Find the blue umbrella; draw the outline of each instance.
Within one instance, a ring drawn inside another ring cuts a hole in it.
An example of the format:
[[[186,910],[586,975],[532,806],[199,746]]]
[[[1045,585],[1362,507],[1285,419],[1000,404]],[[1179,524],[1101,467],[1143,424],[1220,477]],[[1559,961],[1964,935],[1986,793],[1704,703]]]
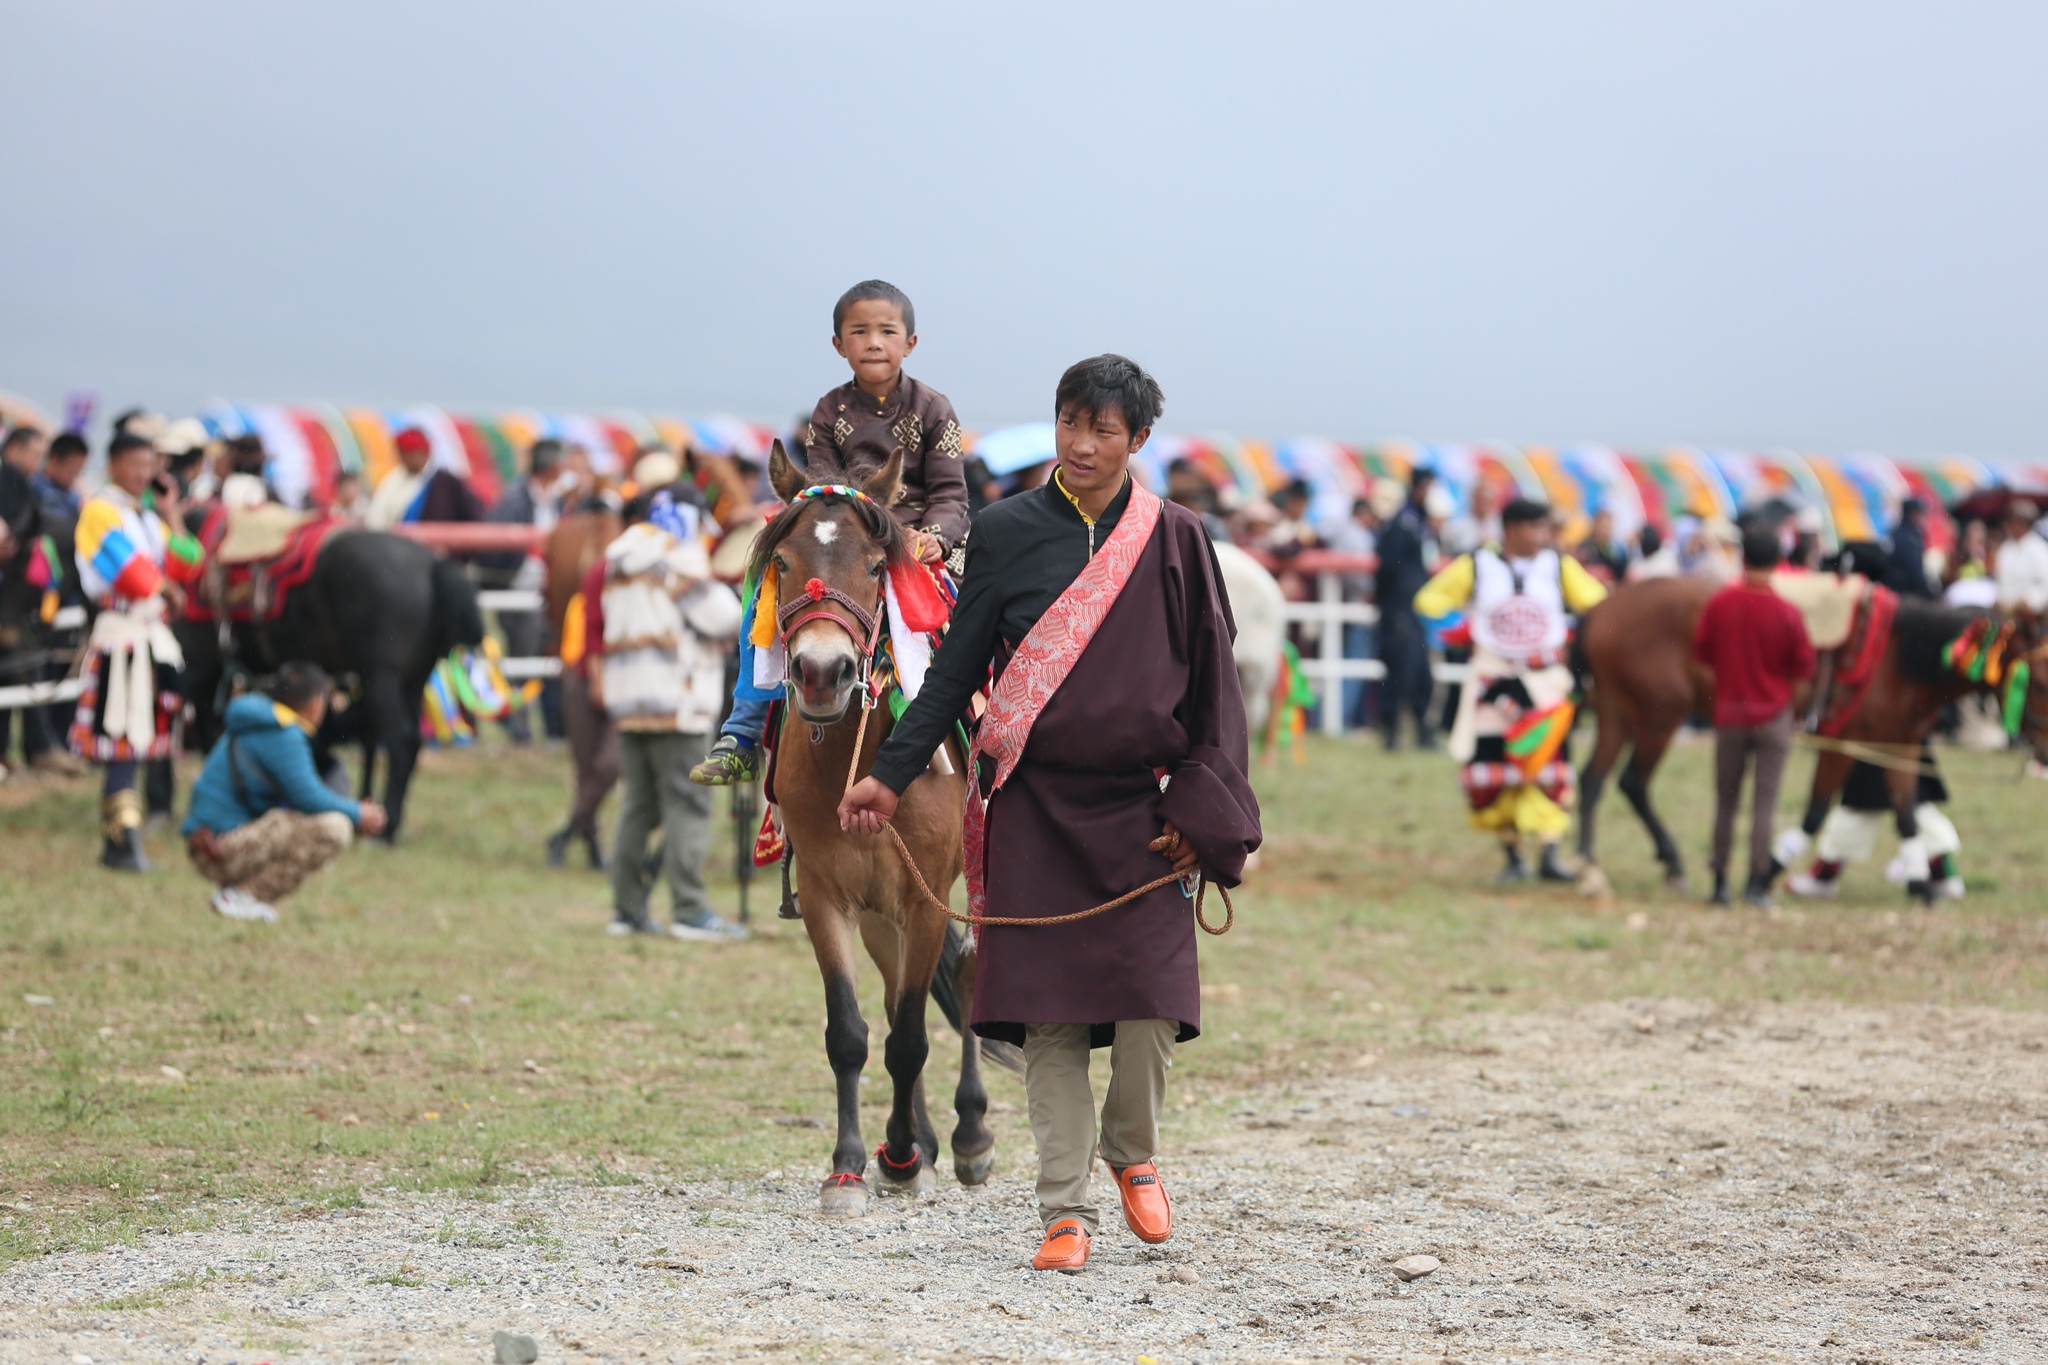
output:
[[[1054,428],[1048,421],[1009,427],[981,436],[974,453],[994,475],[1001,476],[1054,460],[1056,456]]]

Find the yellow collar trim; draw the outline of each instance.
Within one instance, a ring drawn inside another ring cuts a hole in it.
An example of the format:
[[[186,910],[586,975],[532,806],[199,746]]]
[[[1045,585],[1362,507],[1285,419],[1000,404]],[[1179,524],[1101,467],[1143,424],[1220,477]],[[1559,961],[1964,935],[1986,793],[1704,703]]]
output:
[[[1096,525],[1097,519],[1088,515],[1082,508],[1078,499],[1065,485],[1059,469],[1055,467],[1052,476],[1052,483],[1069,502],[1088,527]],[[1127,484],[1132,476],[1127,472],[1126,477]],[[1124,490],[1120,487],[1119,494]]]
[[[304,716],[280,702],[273,702],[273,713],[279,724],[288,728],[295,726],[309,735],[316,733]]]

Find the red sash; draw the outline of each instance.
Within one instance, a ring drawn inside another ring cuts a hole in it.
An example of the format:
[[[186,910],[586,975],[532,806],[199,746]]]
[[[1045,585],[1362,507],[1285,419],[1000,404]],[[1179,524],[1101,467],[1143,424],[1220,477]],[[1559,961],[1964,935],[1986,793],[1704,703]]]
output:
[[[997,764],[989,795],[1004,784],[1020,759],[1037,718],[1071,672],[1125,586],[1159,522],[1163,500],[1133,481],[1126,509],[1102,547],[1028,632],[992,690],[969,757],[965,830],[965,859],[971,911],[977,917],[987,914],[984,882],[985,806],[978,782],[980,756],[987,753]]]

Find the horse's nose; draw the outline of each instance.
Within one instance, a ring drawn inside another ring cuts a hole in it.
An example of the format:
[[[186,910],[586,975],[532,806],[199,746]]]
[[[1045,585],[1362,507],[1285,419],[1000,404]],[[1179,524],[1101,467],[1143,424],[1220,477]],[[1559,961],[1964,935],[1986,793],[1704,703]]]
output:
[[[852,661],[842,654],[835,654],[822,659],[807,655],[799,655],[791,660],[791,667],[799,687],[806,692],[812,694],[837,691],[850,676]]]

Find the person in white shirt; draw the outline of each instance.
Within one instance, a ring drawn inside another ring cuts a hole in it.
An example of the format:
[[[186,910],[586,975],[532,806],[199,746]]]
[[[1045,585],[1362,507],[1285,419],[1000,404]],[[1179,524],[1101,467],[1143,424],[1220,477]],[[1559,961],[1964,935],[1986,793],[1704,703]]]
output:
[[[2048,611],[2048,543],[2035,527],[2040,518],[2040,509],[2028,499],[2018,499],[2010,505],[2004,523],[2005,539],[1996,551],[1994,575],[1998,590],[1997,601],[2001,610]]]

